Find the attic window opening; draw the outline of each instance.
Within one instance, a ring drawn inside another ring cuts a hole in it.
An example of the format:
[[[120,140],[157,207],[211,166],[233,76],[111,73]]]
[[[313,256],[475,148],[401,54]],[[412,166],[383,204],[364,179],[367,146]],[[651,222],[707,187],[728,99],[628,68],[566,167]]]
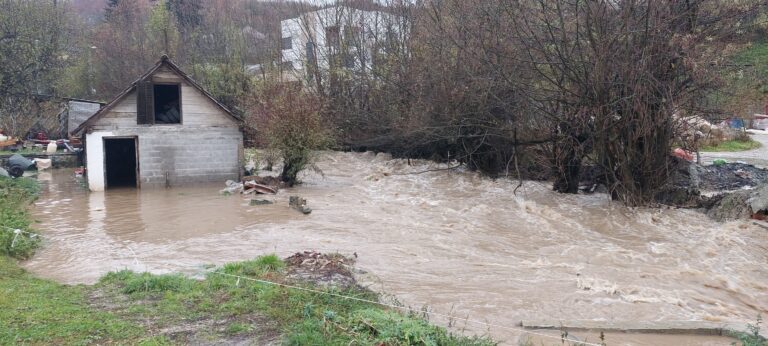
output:
[[[156,84],[153,86],[154,98],[154,124],[181,124],[180,94],[180,86],[177,84],[173,85],[161,84]]]

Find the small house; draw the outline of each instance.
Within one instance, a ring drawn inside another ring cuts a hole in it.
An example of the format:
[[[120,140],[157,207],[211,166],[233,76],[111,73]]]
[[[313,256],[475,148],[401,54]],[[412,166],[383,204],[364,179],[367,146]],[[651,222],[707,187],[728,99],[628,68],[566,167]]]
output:
[[[243,136],[241,130],[241,120],[215,99],[167,57],[163,56],[159,62],[115,98],[72,131],[73,136],[80,137],[83,142],[88,187],[92,192],[117,187],[167,187],[212,182],[223,182],[229,179],[236,180],[242,175],[240,170],[243,154]]]

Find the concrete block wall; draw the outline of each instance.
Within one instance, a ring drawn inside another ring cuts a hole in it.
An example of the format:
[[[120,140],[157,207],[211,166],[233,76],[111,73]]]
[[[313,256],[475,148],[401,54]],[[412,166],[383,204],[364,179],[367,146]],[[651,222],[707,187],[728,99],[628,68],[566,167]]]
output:
[[[215,182],[222,183],[228,179],[237,180],[240,171],[239,152],[242,145],[242,133],[236,128],[208,128],[204,129],[171,131],[149,131],[138,135],[139,143],[139,166],[141,187],[158,187],[187,185],[197,183]]]
[[[238,127],[182,126],[151,126],[143,127],[124,128],[117,130],[92,132],[87,138],[89,186],[92,191],[99,191],[104,189],[103,174],[103,138],[118,137],[138,137],[139,179],[142,188],[190,185],[198,183],[223,183],[227,180],[238,180],[242,164],[240,159],[243,137]]]

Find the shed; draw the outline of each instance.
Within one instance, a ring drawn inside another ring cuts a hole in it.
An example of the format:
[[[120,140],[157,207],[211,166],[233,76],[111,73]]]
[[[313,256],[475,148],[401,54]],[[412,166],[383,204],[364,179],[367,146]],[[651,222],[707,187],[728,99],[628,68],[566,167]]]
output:
[[[65,138],[81,124],[98,111],[104,104],[97,101],[83,100],[67,98],[64,98],[63,110],[58,114],[58,118],[62,132],[55,134],[61,138]]]
[[[241,175],[243,148],[242,121],[214,98],[167,57],[163,56],[151,69],[135,81],[114,99],[73,130],[71,134],[84,140],[87,185],[92,192],[116,187],[167,187],[238,179]]]

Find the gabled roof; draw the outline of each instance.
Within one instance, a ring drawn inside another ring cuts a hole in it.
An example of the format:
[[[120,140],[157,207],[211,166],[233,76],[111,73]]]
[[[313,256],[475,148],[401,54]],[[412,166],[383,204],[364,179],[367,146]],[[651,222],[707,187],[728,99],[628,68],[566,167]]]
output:
[[[138,83],[145,80],[150,77],[162,67],[166,66],[180,76],[187,82],[217,105],[222,110],[229,116],[240,123],[243,120],[236,116],[225,106],[217,100],[207,91],[184,72],[167,56],[163,55],[159,61],[148,71],[136,80],[126,89],[76,128],[70,134],[74,136],[78,136],[86,129],[104,116],[131,92],[136,89]]]

